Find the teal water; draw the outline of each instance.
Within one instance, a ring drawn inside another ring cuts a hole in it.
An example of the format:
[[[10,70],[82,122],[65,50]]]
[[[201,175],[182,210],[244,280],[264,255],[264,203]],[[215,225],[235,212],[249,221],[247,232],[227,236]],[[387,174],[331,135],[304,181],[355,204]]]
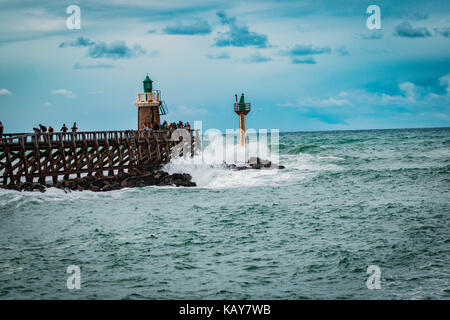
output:
[[[121,190],[103,193],[81,192],[66,193],[52,188],[44,194],[0,190],[0,299],[317,299],[450,299],[450,129],[413,129],[400,130],[294,133],[280,134],[280,161],[287,169],[276,172],[230,171],[217,167],[174,164],[166,169],[173,172],[181,169],[191,173],[199,186],[194,188],[150,187]],[[81,290],[69,290],[66,285],[68,265],[78,265],[81,269]],[[378,265],[381,270],[381,290],[369,290],[366,285],[368,265]]]

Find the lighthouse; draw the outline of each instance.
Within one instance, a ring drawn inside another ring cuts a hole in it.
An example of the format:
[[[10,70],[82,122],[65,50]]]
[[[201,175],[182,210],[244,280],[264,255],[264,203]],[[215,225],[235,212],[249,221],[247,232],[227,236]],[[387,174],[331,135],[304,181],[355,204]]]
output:
[[[145,124],[160,125],[160,115],[164,115],[168,113],[165,103],[161,98],[160,90],[153,90],[153,81],[147,75],[143,82],[143,93],[137,93],[136,103],[134,103],[138,108],[138,130],[142,130]]]
[[[244,100],[244,94],[242,93],[238,103],[237,96],[238,95],[235,95],[236,99],[236,103],[234,105],[234,112],[238,114],[239,118],[240,140],[240,145],[245,147],[246,143],[246,115],[250,112],[251,108],[251,107],[250,103],[246,103]]]

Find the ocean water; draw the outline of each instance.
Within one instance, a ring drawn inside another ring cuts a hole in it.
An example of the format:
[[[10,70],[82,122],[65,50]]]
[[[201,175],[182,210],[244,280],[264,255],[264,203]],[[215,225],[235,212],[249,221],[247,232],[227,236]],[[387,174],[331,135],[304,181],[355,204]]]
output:
[[[193,164],[180,158],[166,167],[169,172],[190,172],[198,188],[150,187],[95,193],[89,191],[68,193],[53,188],[42,194],[0,190],[0,299],[389,299],[450,299],[450,129],[412,129],[408,130],[390,130],[294,133],[279,134],[279,162],[287,169],[274,171],[230,171],[210,161],[221,145],[213,140],[204,148],[204,163]],[[68,265],[78,265],[81,270],[81,289],[69,290],[66,286]],[[381,269],[380,289],[367,289],[368,265],[376,265]]]

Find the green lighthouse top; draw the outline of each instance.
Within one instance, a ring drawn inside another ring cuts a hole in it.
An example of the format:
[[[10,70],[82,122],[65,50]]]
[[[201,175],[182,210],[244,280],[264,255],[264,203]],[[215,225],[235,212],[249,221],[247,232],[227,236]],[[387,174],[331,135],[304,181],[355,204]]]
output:
[[[244,95],[242,92],[239,102],[239,110],[245,110],[246,105],[244,99]]]
[[[244,98],[244,94],[242,93],[239,101],[239,105],[244,105],[245,103]]]
[[[236,94],[236,102],[234,105],[234,111],[239,114],[241,114],[241,113],[246,115],[249,111],[250,113],[251,105],[251,104],[247,102],[245,102],[244,94],[242,93],[238,103],[237,96]]]
[[[144,81],[143,80],[144,92],[152,92],[152,83],[153,81],[149,78],[148,73],[147,75]]]

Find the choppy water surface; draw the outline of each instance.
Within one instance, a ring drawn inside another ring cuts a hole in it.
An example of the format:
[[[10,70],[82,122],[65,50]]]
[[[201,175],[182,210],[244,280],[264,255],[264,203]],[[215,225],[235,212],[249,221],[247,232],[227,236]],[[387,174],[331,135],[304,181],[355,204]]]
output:
[[[306,298],[373,299],[450,298],[450,129],[417,129],[374,131],[294,133],[280,135],[280,162],[288,168],[279,172],[235,171],[177,163],[166,168],[171,172],[183,170],[191,173],[199,186],[195,188],[150,187],[122,190],[103,193],[81,192],[65,193],[54,188],[43,194],[0,190],[0,299],[79,299],[139,299],[143,298],[164,299],[299,299]],[[370,290],[366,288],[367,267],[373,263],[381,268],[381,290]],[[68,290],[66,285],[68,265],[80,265],[82,278],[80,290]]]

